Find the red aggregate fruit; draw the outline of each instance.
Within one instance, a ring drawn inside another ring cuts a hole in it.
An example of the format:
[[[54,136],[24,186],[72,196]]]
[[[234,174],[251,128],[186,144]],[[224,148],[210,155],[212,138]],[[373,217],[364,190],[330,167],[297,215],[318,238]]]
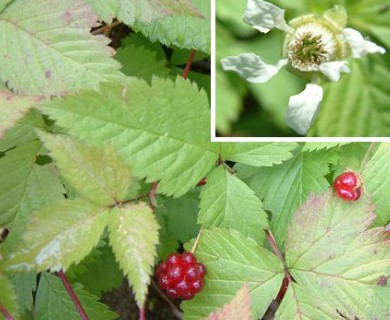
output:
[[[354,172],[350,171],[347,171],[337,176],[333,183],[333,187],[338,197],[345,201],[355,201],[359,199],[361,195],[360,180]]]
[[[165,291],[170,298],[188,300],[192,299],[197,293],[201,291],[204,285],[203,279],[207,272],[206,267],[203,263],[199,263],[194,255],[190,252],[186,252],[182,254],[176,253],[169,255],[167,259],[159,264],[156,269],[156,276],[158,281],[158,285],[161,290]]]

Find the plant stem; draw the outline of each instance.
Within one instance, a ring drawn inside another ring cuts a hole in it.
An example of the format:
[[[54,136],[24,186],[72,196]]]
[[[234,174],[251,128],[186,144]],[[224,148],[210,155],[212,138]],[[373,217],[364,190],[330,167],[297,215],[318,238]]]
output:
[[[187,77],[194,59],[196,51],[193,48],[191,51],[188,59],[184,70],[182,75],[184,79],[187,79]]]
[[[361,174],[364,168],[368,162],[369,161],[369,157],[376,143],[375,142],[371,142],[369,148],[368,148],[366,153],[363,159],[359,169],[358,173]]]
[[[199,231],[196,239],[192,248],[190,252],[193,253],[194,253],[198,245],[202,231],[203,231],[203,224]]]
[[[146,318],[146,312],[147,304],[147,300],[145,300],[144,306],[140,309],[139,314],[139,320],[145,320]]]
[[[89,319],[79,300],[77,296],[73,290],[65,274],[61,269],[58,273],[58,275],[60,278],[64,286],[72,300],[82,319],[85,320],[89,320]]]
[[[279,249],[275,238],[271,230],[269,229],[267,230],[266,231],[266,236],[267,240],[276,256],[278,256],[282,262],[284,266],[285,264],[284,258]]]
[[[4,315],[2,316],[4,316],[6,320],[14,320],[14,319],[10,314],[6,308],[0,303],[0,313]]]

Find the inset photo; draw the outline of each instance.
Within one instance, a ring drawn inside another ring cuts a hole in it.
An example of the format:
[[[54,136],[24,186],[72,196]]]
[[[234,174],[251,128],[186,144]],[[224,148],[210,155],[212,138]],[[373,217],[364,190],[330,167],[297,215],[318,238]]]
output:
[[[366,1],[296,1],[276,0],[272,1],[250,0],[216,0],[215,81],[215,107],[212,111],[213,142],[239,138],[286,137],[390,137],[390,132],[390,37],[390,5],[381,0]]]

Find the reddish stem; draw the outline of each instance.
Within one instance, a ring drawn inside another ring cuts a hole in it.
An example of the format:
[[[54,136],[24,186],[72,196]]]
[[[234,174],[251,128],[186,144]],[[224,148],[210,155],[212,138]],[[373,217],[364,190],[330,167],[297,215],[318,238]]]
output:
[[[6,320],[14,320],[14,319],[5,307],[0,303],[0,313],[4,315],[2,316],[4,316]]]
[[[73,290],[64,272],[62,270],[58,272],[58,276],[59,276],[64,286],[72,300],[82,319],[85,320],[89,320],[89,319],[79,300],[77,296]]]
[[[139,314],[139,320],[145,320],[146,318],[146,311],[147,301],[145,301],[144,306],[140,309]]]
[[[192,64],[195,56],[196,51],[193,48],[191,51],[188,59],[184,70],[182,75],[184,79],[187,79],[189,71],[190,71],[191,67]]]

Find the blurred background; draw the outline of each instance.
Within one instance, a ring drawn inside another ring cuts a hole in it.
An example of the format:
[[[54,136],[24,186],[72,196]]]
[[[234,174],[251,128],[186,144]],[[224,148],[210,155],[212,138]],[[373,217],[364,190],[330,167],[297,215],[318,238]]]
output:
[[[347,0],[343,1],[327,0],[320,1],[300,0],[277,0],[270,2],[284,9],[287,21],[304,14],[313,13],[320,15],[335,4],[343,5],[348,11],[348,26],[358,30],[366,38],[385,48],[386,55],[370,54],[360,59],[349,59],[351,74],[343,74],[338,82],[321,84],[324,89],[324,98],[314,123],[306,136],[319,137],[390,137],[390,1],[378,0]],[[216,0],[216,122],[217,136],[252,137],[295,137],[299,135],[285,125],[285,118],[289,97],[302,92],[307,81],[282,68],[276,76],[265,84],[251,84],[234,73],[222,71],[220,60],[225,57],[242,53],[256,53],[267,63],[274,64],[281,58],[284,35],[282,31],[275,29],[266,34],[262,34],[242,21],[246,6],[246,0]]]

